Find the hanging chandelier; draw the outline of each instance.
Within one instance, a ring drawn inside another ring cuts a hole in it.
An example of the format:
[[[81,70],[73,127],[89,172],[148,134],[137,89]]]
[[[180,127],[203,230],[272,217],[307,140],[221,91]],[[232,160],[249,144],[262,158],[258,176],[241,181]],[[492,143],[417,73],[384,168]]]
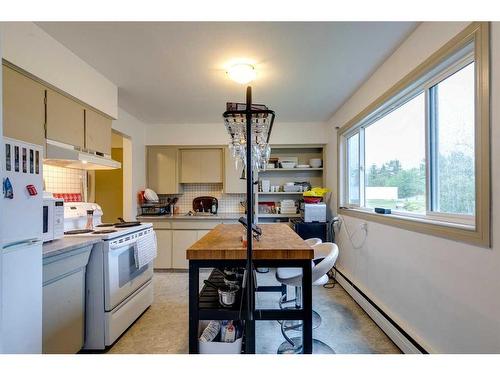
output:
[[[267,166],[271,153],[271,147],[269,143],[270,136],[275,116],[274,112],[270,110],[264,105],[253,104],[248,112],[245,103],[226,103],[227,110],[223,115],[225,126],[227,131],[230,136],[229,149],[234,160],[236,170],[241,164],[245,169],[247,165],[247,157],[246,148],[248,140],[247,137],[247,124],[251,122],[251,160],[249,164],[254,171],[265,170]]]

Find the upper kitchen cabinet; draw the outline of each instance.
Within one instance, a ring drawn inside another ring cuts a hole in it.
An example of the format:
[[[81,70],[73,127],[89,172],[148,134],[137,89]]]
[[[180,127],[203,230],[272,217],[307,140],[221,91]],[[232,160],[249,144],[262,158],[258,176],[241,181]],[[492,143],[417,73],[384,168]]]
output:
[[[224,148],[224,157],[225,161],[224,170],[224,193],[246,193],[246,179],[240,179],[243,169],[242,163],[238,163],[238,169],[235,168],[235,161],[232,157],[228,147]]]
[[[90,109],[85,109],[85,148],[90,151],[94,151],[102,154],[111,155],[111,134],[112,120]]]
[[[202,148],[182,149],[180,152],[181,178],[180,183],[223,183],[223,153],[221,148],[210,148],[204,149]]]
[[[47,121],[46,125],[47,129],[47,139],[53,140],[78,147],[82,149],[85,147],[84,114],[85,109],[81,104],[51,89],[47,89],[47,103],[46,105]]]
[[[166,146],[147,146],[147,185],[156,192],[162,194],[179,194],[178,172],[177,168],[178,154],[178,150],[176,147]]]
[[[5,136],[31,143],[41,145],[45,145],[45,87],[37,82],[14,70],[4,65],[3,68],[3,132]]]

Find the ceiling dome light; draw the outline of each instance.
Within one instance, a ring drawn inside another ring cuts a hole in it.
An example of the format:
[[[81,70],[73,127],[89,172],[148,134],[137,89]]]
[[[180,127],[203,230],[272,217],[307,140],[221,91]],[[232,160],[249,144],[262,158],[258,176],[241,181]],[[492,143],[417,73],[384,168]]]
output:
[[[240,63],[230,66],[227,72],[229,78],[238,83],[244,84],[248,83],[252,81],[256,78],[256,71],[253,65],[245,63]]]

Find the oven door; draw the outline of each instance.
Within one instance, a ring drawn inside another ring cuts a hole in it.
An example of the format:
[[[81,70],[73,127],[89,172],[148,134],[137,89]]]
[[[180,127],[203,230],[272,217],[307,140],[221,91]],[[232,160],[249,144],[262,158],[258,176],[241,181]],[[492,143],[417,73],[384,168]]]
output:
[[[124,243],[116,244],[111,244],[105,241],[104,252],[104,262],[105,310],[110,311],[131,295],[149,280],[153,277],[153,261],[139,269],[136,266],[134,256],[134,241]]]

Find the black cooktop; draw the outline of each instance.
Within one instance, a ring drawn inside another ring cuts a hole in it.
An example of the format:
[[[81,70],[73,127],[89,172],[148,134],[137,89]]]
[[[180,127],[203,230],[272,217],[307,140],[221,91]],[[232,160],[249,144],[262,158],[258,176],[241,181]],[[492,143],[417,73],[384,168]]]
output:
[[[90,229],[79,229],[77,230],[73,230],[65,231],[64,234],[67,235],[72,235],[81,234],[90,233],[94,231]]]
[[[72,235],[92,233],[93,234],[107,234],[117,232],[116,228],[115,230],[110,227],[119,228],[124,228],[138,226],[142,223],[138,221],[132,221],[130,222],[108,223],[102,223],[96,226],[96,228],[110,228],[110,229],[96,230],[88,229],[84,229],[70,230],[63,233],[66,235]]]
[[[125,222],[121,223],[115,223],[114,226],[116,228],[121,228],[132,227],[141,225],[141,222]]]
[[[106,230],[101,230],[93,231],[92,234],[107,234],[117,232],[117,230],[113,229],[104,229]]]
[[[97,227],[112,227],[116,224],[110,223],[103,223],[96,226]]]
[[[107,223],[102,223],[96,226],[97,227],[101,228],[102,227],[110,227],[121,228],[132,227],[136,226],[141,225],[141,222],[135,221],[131,221],[133,222],[127,222]]]

